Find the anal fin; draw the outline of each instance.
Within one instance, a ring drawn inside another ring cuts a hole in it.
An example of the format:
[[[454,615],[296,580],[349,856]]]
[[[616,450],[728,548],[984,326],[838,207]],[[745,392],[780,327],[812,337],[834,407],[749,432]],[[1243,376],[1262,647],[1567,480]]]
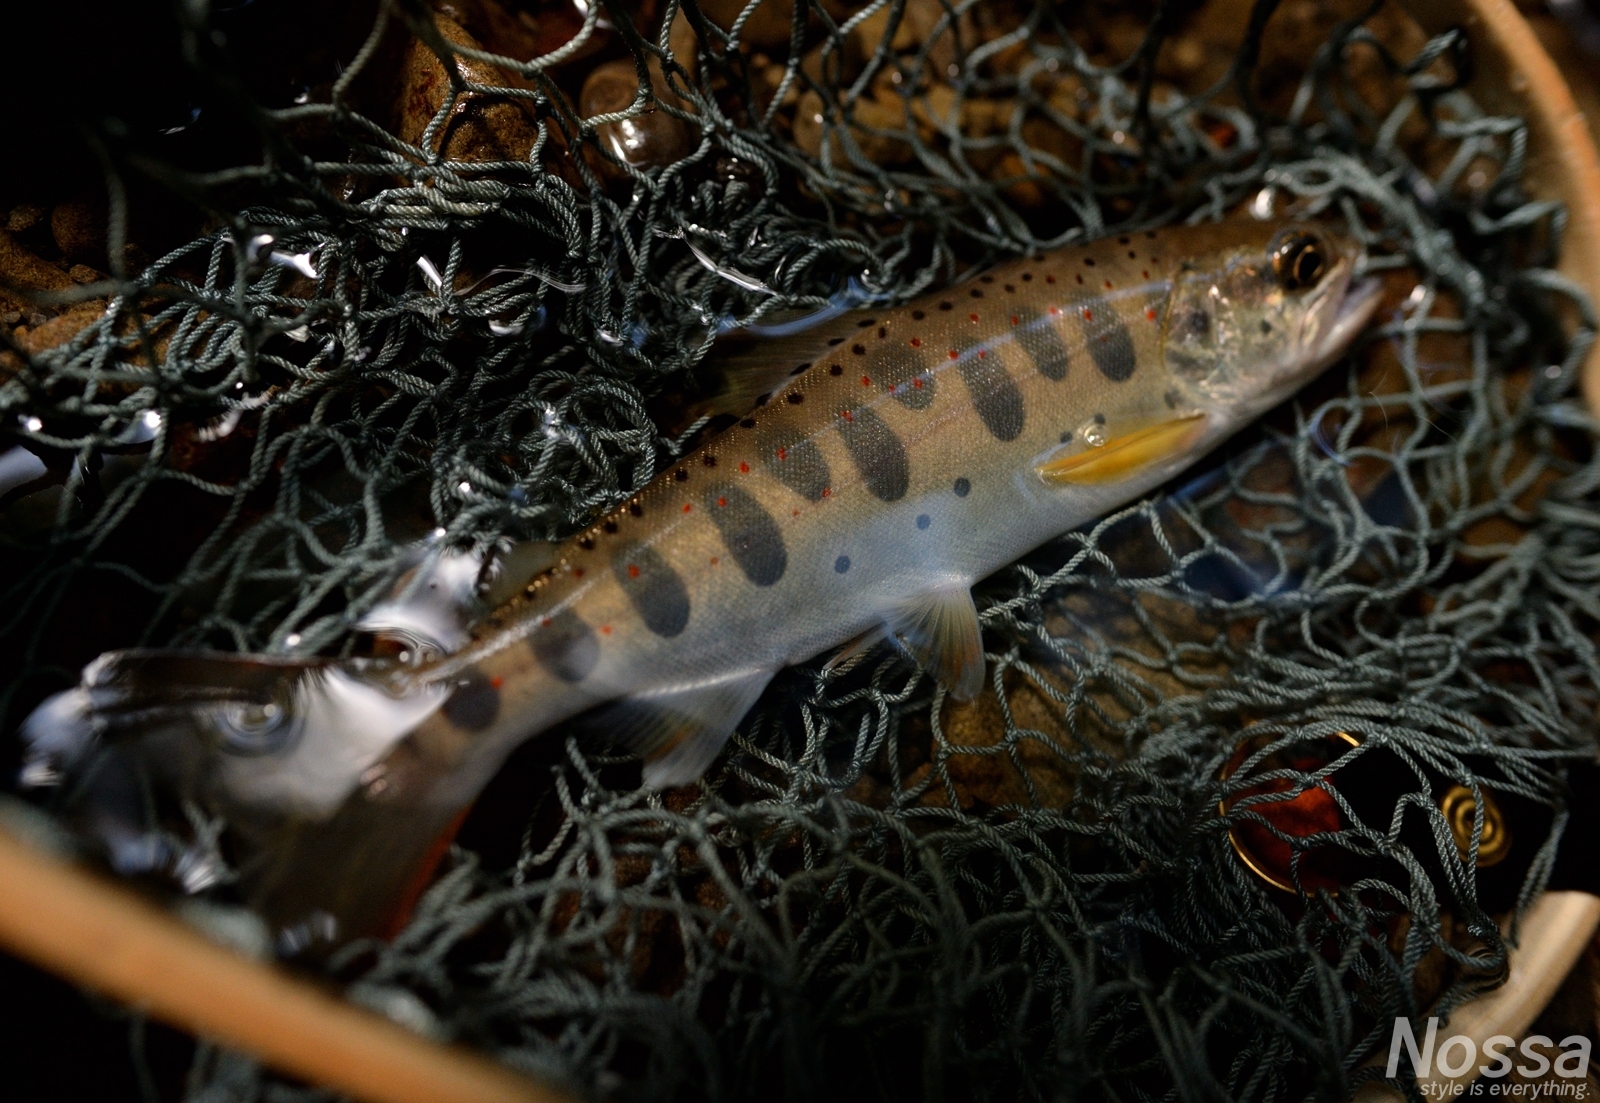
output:
[[[775,673],[769,669],[736,673],[726,677],[635,694],[596,711],[589,723],[645,757],[644,781],[644,786],[659,789],[687,784],[699,778],[721,750],[739,722],[757,700]]]
[[[920,665],[935,675],[957,701],[967,701],[976,696],[983,684],[984,664],[980,624],[970,588],[964,585],[953,585],[932,590],[902,602],[887,622],[890,633]]]
[[[1102,485],[1120,480],[1189,449],[1203,434],[1207,418],[1203,413],[1169,419],[1113,437],[1101,446],[1047,461],[1035,469],[1045,481],[1061,485]]]

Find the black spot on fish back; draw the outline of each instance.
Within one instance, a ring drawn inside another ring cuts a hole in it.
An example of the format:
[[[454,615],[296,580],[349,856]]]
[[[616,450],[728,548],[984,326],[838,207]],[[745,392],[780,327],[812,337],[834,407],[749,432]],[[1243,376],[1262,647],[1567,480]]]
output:
[[[820,501],[832,481],[831,471],[820,449],[797,425],[781,425],[761,434],[761,446],[763,459],[769,471],[794,492],[811,501]]]
[[[841,414],[840,432],[858,472],[870,491],[881,500],[888,502],[898,501],[909,490],[909,459],[903,444],[890,427],[869,408],[863,407]]]
[[[1137,367],[1136,354],[1132,338],[1116,310],[1102,298],[1094,298],[1081,303],[1077,308],[1085,344],[1096,367],[1108,379],[1115,382],[1125,381],[1133,375]]]
[[[974,407],[992,436],[1001,441],[1012,441],[1022,433],[1025,420],[1025,403],[1019,387],[1005,370],[997,355],[985,355],[984,350],[968,349],[961,354],[956,367],[969,392]]]
[[[573,612],[566,610],[551,618],[530,636],[530,646],[537,661],[548,671],[560,680],[570,683],[580,682],[591,673],[599,658],[599,642],[592,628]]]
[[[1067,377],[1069,365],[1069,353],[1052,317],[1039,315],[1025,308],[1020,308],[1016,313],[1015,333],[1018,344],[1029,357],[1040,374],[1054,382],[1060,382]]]
[[[638,614],[652,633],[668,639],[681,634],[686,627],[690,616],[689,596],[683,582],[674,569],[650,546],[639,543],[631,543],[618,549],[612,560],[614,574]]]
[[[874,368],[874,376],[903,406],[918,410],[926,409],[935,398],[935,376],[928,369],[920,355],[910,348],[892,347],[885,350],[881,361]]]
[[[749,581],[757,586],[771,586],[783,578],[787,565],[787,555],[781,529],[757,499],[733,484],[721,484],[707,492],[705,504],[729,551]]]
[[[493,724],[500,710],[500,692],[489,679],[477,670],[469,670],[454,688],[442,707],[443,714],[458,729],[475,732],[483,731]]]

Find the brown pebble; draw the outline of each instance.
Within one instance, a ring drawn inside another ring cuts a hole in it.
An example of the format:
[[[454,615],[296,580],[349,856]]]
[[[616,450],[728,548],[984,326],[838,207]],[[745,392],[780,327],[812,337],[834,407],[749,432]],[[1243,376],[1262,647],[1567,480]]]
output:
[[[483,93],[464,93],[457,97],[449,120],[432,136],[432,150],[448,159],[471,162],[526,161],[538,136],[531,102]],[[408,144],[419,145],[430,121],[452,95],[451,80],[438,56],[421,39],[413,39],[408,50],[402,80],[399,135]],[[473,84],[513,88],[527,86],[518,78],[488,64],[457,55],[455,63],[463,79]],[[481,50],[481,44],[456,22],[444,15],[434,16],[440,35],[450,44]]]
[[[762,0],[741,28],[740,42],[756,49],[772,50],[786,45],[790,40],[794,12],[792,0]],[[725,31],[730,30],[748,4],[748,0],[703,0],[698,6],[708,21]]]
[[[643,112],[633,117],[603,124],[596,128],[596,137],[602,149],[610,157],[639,169],[657,168],[672,163],[689,152],[691,139],[689,124],[648,102]],[[579,100],[580,113],[585,119],[627,110],[634,102],[640,87],[637,69],[632,59],[621,59],[598,66],[586,79]],[[670,92],[658,63],[650,62],[652,90],[657,97],[681,104]],[[601,158],[594,158],[596,166],[613,178],[627,176],[617,166]]]
[[[38,224],[44,217],[47,212],[44,207],[32,204],[22,204],[12,209],[8,214],[5,229],[12,233],[19,233],[27,230]]]
[[[106,215],[103,209],[85,200],[70,200],[56,206],[50,214],[50,228],[56,245],[66,257],[75,262],[94,265],[103,265],[107,262],[106,243]]]

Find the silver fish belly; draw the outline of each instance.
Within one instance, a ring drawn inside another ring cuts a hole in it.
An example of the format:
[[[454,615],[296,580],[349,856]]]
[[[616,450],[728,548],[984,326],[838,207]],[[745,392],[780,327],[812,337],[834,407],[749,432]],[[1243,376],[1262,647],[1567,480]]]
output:
[[[730,376],[762,401],[529,572],[509,556],[487,586],[502,599],[447,656],[426,663],[289,663],[261,673],[251,657],[129,653],[100,660],[78,688],[43,705],[24,732],[38,755],[65,760],[91,742],[88,730],[165,749],[160,767],[233,817],[256,822],[271,859],[255,882],[257,905],[283,923],[317,908],[338,916],[349,934],[380,927],[404,893],[431,841],[461,813],[517,743],[583,712],[646,757],[646,785],[680,785],[700,776],[776,671],[854,639],[892,638],[961,700],[981,688],[984,656],[970,585],[1039,545],[1158,486],[1343,353],[1375,307],[1376,286],[1353,281],[1356,247],[1320,227],[1239,223],[1130,235],[994,268],[976,279],[893,310],[850,316],[734,360]],[[226,744],[241,715],[277,733],[283,747],[245,760],[199,749]],[[223,692],[187,693],[183,678]]]

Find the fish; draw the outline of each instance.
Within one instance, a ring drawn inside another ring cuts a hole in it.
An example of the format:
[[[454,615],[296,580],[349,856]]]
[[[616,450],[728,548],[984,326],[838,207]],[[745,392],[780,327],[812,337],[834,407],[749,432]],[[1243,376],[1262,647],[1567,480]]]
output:
[[[1137,232],[1006,264],[899,307],[848,312],[801,333],[726,351],[724,409],[739,419],[690,448],[643,489],[562,543],[517,545],[485,560],[438,546],[421,553],[405,584],[363,623],[391,652],[342,659],[145,650],[106,653],[86,669],[78,686],[48,699],[24,722],[25,775],[41,785],[76,783],[104,838],[123,839],[130,861],[196,864],[194,857],[137,850],[127,771],[136,768],[222,814],[250,845],[239,872],[251,905],[283,930],[315,920],[343,938],[387,929],[424,882],[440,845],[515,746],[576,717],[642,757],[644,786],[665,789],[700,778],[778,670],[842,647],[850,654],[881,642],[900,648],[958,702],[982,689],[986,662],[972,585],[1040,545],[1160,486],[1344,355],[1375,313],[1380,285],[1358,275],[1363,253],[1355,239],[1321,223],[1239,221]]]

